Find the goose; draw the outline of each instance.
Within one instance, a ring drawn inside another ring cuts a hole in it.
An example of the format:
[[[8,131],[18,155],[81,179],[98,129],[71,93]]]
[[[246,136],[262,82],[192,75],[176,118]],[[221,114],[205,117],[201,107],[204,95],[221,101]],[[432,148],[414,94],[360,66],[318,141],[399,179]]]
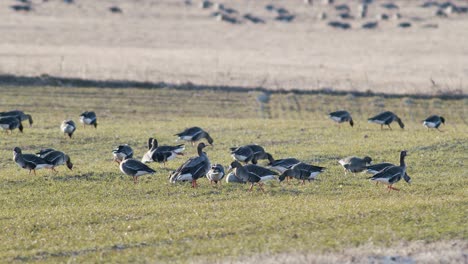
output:
[[[239,147],[234,147],[230,148],[231,150],[231,155],[235,160],[246,163],[251,162],[254,157],[254,153],[252,149],[250,147],[246,146],[241,146]]]
[[[430,128],[435,128],[440,131],[439,128],[439,127],[441,124],[445,124],[445,118],[441,116],[435,115],[433,115],[423,120],[423,125],[429,129]]]
[[[192,157],[189,159],[170,175],[170,182],[174,183],[178,181],[192,181],[192,188],[197,188],[197,182],[196,182],[199,178],[203,177],[207,174],[211,167],[210,161],[206,153],[202,150],[207,146],[204,142],[200,142],[197,147],[198,156]]]
[[[225,174],[224,167],[220,164],[213,164],[211,167],[211,168],[206,175],[206,176],[210,181],[210,183],[214,183],[213,182],[217,184],[218,182],[221,183],[221,180],[224,178]]]
[[[270,168],[271,168],[278,171],[278,172],[282,173],[288,169],[291,169],[292,167],[300,162],[298,159],[294,158],[284,158],[286,159],[282,159],[274,160],[268,164]]]
[[[21,168],[29,170],[29,174],[31,174],[31,170],[36,176],[36,170],[44,168],[49,168],[49,169],[53,167],[53,165],[48,163],[48,162],[41,158],[35,155],[31,154],[22,154],[22,152],[21,148],[17,147],[15,147],[13,151],[14,151],[14,155],[13,159]]]
[[[112,150],[113,156],[113,160],[119,163],[121,162],[127,158],[133,158],[133,149],[129,146],[125,144],[126,145],[120,145],[116,147]]]
[[[367,156],[363,158],[362,159],[354,156],[353,156],[342,159],[338,161],[343,167],[345,171],[345,176],[348,171],[353,173],[360,172],[364,171],[366,168],[366,166],[372,162],[371,158]]]
[[[11,133],[11,131],[17,128],[22,134],[23,132],[23,126],[19,118],[18,117],[8,116],[10,117],[6,117],[0,118],[0,128],[6,132]]]
[[[184,155],[183,152],[185,149],[185,145],[181,144],[176,146],[158,146],[158,141],[154,138],[148,138],[148,150],[142,158],[142,162],[147,163],[155,161],[155,162],[164,163],[164,167],[166,162],[175,159],[179,155]]]
[[[207,138],[206,139],[210,145],[213,145],[213,140],[208,133],[199,127],[190,127],[192,128],[188,128],[181,132],[174,135],[178,136],[178,139],[183,140],[190,142],[191,142],[193,146],[195,143],[203,138]]]
[[[12,110],[14,111],[2,112],[0,114],[0,118],[3,117],[17,117],[22,121],[28,120],[29,122],[30,127],[32,126],[33,122],[32,116],[28,114],[26,114],[22,111],[18,110]]]
[[[371,174],[374,175],[390,166],[397,166],[391,163],[386,163],[386,162],[384,163],[380,163],[372,165],[366,166],[366,172]],[[410,176],[406,175],[408,174],[406,172],[405,175],[403,177],[406,182],[410,183],[411,179]],[[378,183],[377,181],[376,183]]]
[[[145,164],[135,159],[129,158],[125,158],[120,164],[119,166],[121,171],[125,174],[129,176],[133,177],[134,184],[138,184],[138,177],[143,175],[150,174],[154,174],[156,171],[149,167]]]
[[[341,111],[336,111],[329,114],[329,117],[334,121],[338,123],[349,122],[349,123],[353,128],[354,123],[352,118],[349,112],[344,110],[339,110]]]
[[[83,125],[84,128],[87,125],[93,125],[96,129],[97,127],[97,118],[95,112],[91,111],[84,111],[80,116],[80,121]]]
[[[61,125],[61,131],[69,136],[69,138],[72,138],[72,136],[75,130],[76,130],[76,126],[74,122],[75,121],[69,120],[64,120]]]
[[[400,156],[400,166],[390,166],[379,172],[369,178],[372,181],[380,182],[386,184],[390,192],[390,190],[394,190],[399,191],[399,189],[393,187],[393,183],[394,184],[401,180],[401,178],[405,178],[405,179],[410,185],[411,181],[410,177],[406,175],[406,169],[405,158],[407,155],[407,151],[401,151]]]
[[[280,176],[278,181],[282,182],[287,177],[293,177],[302,181],[302,185],[306,184],[305,183],[305,180],[312,181],[310,180],[315,180],[318,175],[319,174],[325,170],[325,168],[323,167],[315,166],[301,162],[291,167],[293,168],[285,170]]]
[[[241,180],[246,183],[250,183],[250,187],[247,191],[252,191],[254,185],[257,184],[262,191],[264,191],[263,186],[263,182],[267,180],[272,180],[276,178],[276,173],[265,168],[255,165],[251,164],[243,166],[237,161],[233,161],[229,167],[229,171],[234,169],[234,175]]]
[[[245,184],[246,182],[241,178],[237,176],[236,176],[234,172],[229,173],[226,177],[226,183],[238,183]]]
[[[44,149],[37,153],[36,153],[39,157],[43,159],[48,163],[54,165],[50,168],[54,171],[56,172],[55,167],[66,164],[69,170],[73,170],[73,164],[71,161],[70,157],[64,153],[63,152],[52,149]]]
[[[381,125],[381,129],[383,129],[383,125],[387,125],[391,130],[390,124],[394,121],[397,121],[399,125],[403,130],[404,126],[404,125],[402,121],[397,115],[392,112],[388,111],[384,112],[383,112],[373,117],[368,119],[368,122],[373,123],[379,124]]]

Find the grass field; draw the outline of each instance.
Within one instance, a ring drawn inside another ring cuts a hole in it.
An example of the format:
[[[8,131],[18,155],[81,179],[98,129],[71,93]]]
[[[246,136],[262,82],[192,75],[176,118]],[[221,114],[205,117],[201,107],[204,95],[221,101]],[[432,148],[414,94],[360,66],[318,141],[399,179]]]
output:
[[[107,89],[56,87],[0,87],[0,111],[19,109],[32,114],[35,122],[32,128],[25,127],[24,134],[0,135],[0,262],[160,262],[220,262],[258,255],[331,253],[368,245],[380,248],[418,241],[429,242],[466,241],[468,237],[466,222],[468,202],[467,196],[468,172],[466,165],[468,144],[467,99],[453,100],[340,96],[316,94],[272,94],[270,101],[261,113],[256,92],[236,92],[201,90],[190,92],[171,89]],[[111,149],[116,145],[126,143],[132,146],[138,159],[145,153],[147,137],[156,137],[161,144],[173,144],[176,132],[193,125],[204,127],[215,140],[214,147],[205,149],[211,161],[226,166],[230,163],[229,147],[249,143],[259,143],[276,158],[293,157],[329,168],[316,181],[305,185],[268,183],[265,194],[259,191],[246,192],[247,186],[224,184],[220,187],[212,187],[206,179],[199,180],[199,189],[192,189],[189,184],[170,185],[167,175],[197,151],[187,144],[186,156],[168,164],[166,169],[155,163],[150,166],[158,171],[154,176],[142,176],[139,184],[134,185],[130,177],[123,175],[112,161]],[[398,163],[399,150],[408,149],[408,174],[413,178],[412,186],[400,181],[397,185],[402,191],[388,193],[384,187],[371,184],[363,173],[345,176],[336,160],[349,155],[371,156],[376,163],[386,161]],[[76,167],[72,172],[61,166],[57,175],[41,169],[35,177],[17,166],[12,159],[14,146],[22,147],[24,153],[32,153],[46,147],[56,148],[69,154]],[[71,141],[59,131],[61,121],[66,118],[79,119],[79,114],[86,110],[95,110],[98,116],[98,129],[79,127]],[[385,109],[393,111],[403,119],[407,128],[381,131],[378,125],[368,124],[366,119]],[[327,112],[347,108],[355,118],[355,128],[345,124],[340,128],[327,118]],[[443,115],[447,121],[441,132],[425,130],[420,121],[431,114]],[[462,249],[466,255],[466,242]]]

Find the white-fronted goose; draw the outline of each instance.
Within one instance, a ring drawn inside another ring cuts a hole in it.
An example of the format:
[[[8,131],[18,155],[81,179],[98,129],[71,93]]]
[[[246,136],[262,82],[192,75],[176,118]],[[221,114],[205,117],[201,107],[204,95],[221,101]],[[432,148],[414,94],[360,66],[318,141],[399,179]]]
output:
[[[33,122],[32,116],[28,114],[26,114],[22,111],[18,110],[12,110],[14,111],[2,112],[0,113],[0,117],[17,117],[22,121],[28,120],[29,122],[30,127],[32,126]]]
[[[210,182],[211,183],[219,184],[218,183],[218,182],[221,183],[221,180],[224,178],[225,174],[224,167],[220,164],[213,164],[208,172],[206,176]]]
[[[353,120],[349,112],[344,110],[339,110],[341,111],[336,111],[329,114],[329,117],[334,121],[338,123],[349,122],[349,123],[352,127],[354,124]]]
[[[21,133],[23,132],[23,126],[19,118],[17,117],[13,117],[9,116],[11,117],[6,117],[0,118],[0,128],[6,132],[11,133],[14,129],[18,128]]]
[[[147,163],[151,162],[155,162],[164,163],[164,167],[166,162],[175,159],[179,155],[184,155],[183,152],[185,149],[185,145],[183,144],[178,145],[174,146],[158,146],[158,141],[154,138],[148,138],[148,150],[142,158],[142,162]]]
[[[123,160],[133,158],[133,149],[129,146],[125,144],[126,145],[120,145],[116,147],[112,150],[113,156],[113,160],[117,162],[118,163],[122,162]]]
[[[202,142],[197,145],[198,156],[190,158],[183,164],[174,172],[170,176],[170,182],[174,183],[178,181],[192,181],[192,187],[195,188],[197,187],[197,180],[203,177],[207,174],[211,167],[210,161],[206,153],[202,150],[207,146]]]
[[[286,159],[281,159],[275,160],[271,162],[267,165],[271,166],[269,167],[280,172],[281,173],[282,173],[288,169],[291,169],[292,167],[301,162],[297,159],[293,158],[284,158]]]
[[[250,147],[246,146],[241,146],[239,147],[234,147],[230,148],[231,150],[231,155],[235,160],[246,163],[251,162],[254,157],[254,153],[252,149]]]
[[[423,120],[423,125],[429,129],[430,128],[435,128],[440,131],[439,128],[439,127],[441,124],[445,124],[445,118],[441,116],[435,115],[433,115]]]
[[[397,166],[391,163],[377,163],[379,164],[375,164],[367,166],[366,167],[366,172],[374,175],[387,168],[388,167],[393,166]],[[408,176],[405,172],[405,174],[403,177],[406,182],[410,183],[411,179],[410,176]],[[377,181],[376,183],[378,183]]]
[[[285,170],[280,176],[279,178],[280,182],[284,180],[285,180],[286,177],[293,177],[299,180],[301,180],[303,185],[305,184],[305,180],[312,181],[310,180],[315,180],[318,174],[319,174],[325,170],[325,168],[323,167],[311,165],[304,163],[301,162],[295,165],[290,169]]]
[[[75,121],[69,120],[64,120],[61,125],[61,131],[69,136],[69,138],[72,138],[72,136],[75,130],[76,130],[76,126],[74,122]]]
[[[250,183],[250,188],[247,190],[252,191],[254,184],[258,184],[259,188],[264,192],[263,185],[263,181],[276,179],[277,173],[275,172],[259,166],[251,164],[243,166],[237,161],[233,161],[228,169],[230,170],[234,169],[234,175],[241,180],[246,183]]]
[[[73,164],[71,161],[70,157],[64,153],[63,152],[52,149],[44,149],[37,153],[36,153],[39,157],[43,159],[48,163],[54,165],[50,168],[54,171],[56,172],[55,167],[66,164],[67,168],[71,170],[72,170],[73,166]]]
[[[361,172],[365,170],[367,165],[368,165],[372,162],[371,158],[367,156],[363,158],[362,159],[354,156],[353,156],[342,159],[338,161],[343,167],[345,171],[345,175],[348,171],[354,173]]]
[[[383,126],[386,125],[391,129],[390,125],[393,121],[397,121],[399,125],[403,130],[404,126],[404,125],[402,121],[397,115],[392,112],[388,111],[384,112],[383,112],[373,117],[368,119],[368,122],[373,123],[379,124],[381,125],[381,129],[383,129]]]
[[[400,166],[390,166],[379,172],[373,176],[369,178],[373,181],[379,182],[383,183],[387,185],[389,190],[394,190],[398,191],[399,189],[393,187],[393,183],[394,184],[401,180],[401,178],[405,178],[405,179],[408,183],[412,182],[408,175],[407,177],[406,170],[405,158],[407,155],[407,151],[401,151],[400,156]]]
[[[120,170],[125,174],[132,177],[135,185],[138,181],[138,177],[143,175],[150,174],[154,174],[156,170],[154,170],[143,163],[135,159],[124,159],[120,164]]]
[[[268,159],[270,162],[274,160],[271,154],[267,153],[264,149],[264,148],[260,146],[255,144],[250,144],[252,145],[245,145],[250,148],[251,148],[254,154],[252,161],[253,164],[257,164],[257,161],[260,160]]]
[[[53,165],[48,163],[48,162],[41,158],[35,155],[31,154],[22,154],[22,150],[18,147],[14,147],[14,155],[13,159],[21,168],[29,170],[29,175],[32,171],[36,176],[36,170],[44,168],[49,168],[49,169],[53,167]]]
[[[213,140],[208,133],[199,127],[192,127],[186,129],[182,132],[175,134],[178,138],[178,139],[187,141],[192,143],[193,146],[197,141],[198,141],[204,138],[207,140],[210,145],[213,145]]]
[[[97,118],[95,112],[91,111],[84,111],[80,116],[80,121],[83,125],[84,128],[87,125],[93,125],[96,129],[97,127]]]

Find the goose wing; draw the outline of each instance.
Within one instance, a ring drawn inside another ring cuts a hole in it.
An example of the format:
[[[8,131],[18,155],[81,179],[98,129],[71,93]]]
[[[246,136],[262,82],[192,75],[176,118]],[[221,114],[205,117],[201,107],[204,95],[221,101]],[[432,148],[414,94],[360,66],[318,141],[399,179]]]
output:
[[[247,164],[249,165],[245,165],[244,167],[248,172],[256,175],[260,177],[270,176],[275,175],[279,174],[278,173],[269,169],[257,165],[251,164]]]
[[[136,172],[143,171],[150,173],[154,173],[156,171],[154,170],[143,163],[137,160],[133,159],[127,159],[123,165],[126,168]]]

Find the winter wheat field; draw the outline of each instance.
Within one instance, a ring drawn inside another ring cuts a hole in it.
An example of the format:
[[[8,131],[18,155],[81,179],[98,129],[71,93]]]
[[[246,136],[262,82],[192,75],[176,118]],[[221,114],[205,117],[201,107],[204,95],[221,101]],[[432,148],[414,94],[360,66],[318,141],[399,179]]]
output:
[[[202,9],[201,1],[163,0],[146,1],[38,0],[24,1],[2,0],[0,4],[0,112],[17,109],[33,115],[34,123],[31,128],[24,122],[24,133],[0,133],[0,262],[71,263],[447,263],[468,263],[468,170],[466,164],[468,157],[468,24],[467,1],[441,2],[423,7],[426,1],[369,1],[367,17],[359,18],[358,1],[337,1],[328,5],[316,0],[310,5],[301,0],[216,1]],[[161,145],[176,144],[174,134],[190,126],[202,126],[214,138],[214,146],[205,149],[210,161],[228,167],[232,159],[228,148],[252,143],[261,145],[276,158],[296,157],[304,162],[328,168],[313,181],[301,186],[298,181],[265,183],[265,193],[256,188],[250,193],[247,185],[224,183],[213,187],[207,179],[199,179],[199,188],[193,189],[189,183],[170,184],[167,176],[197,151],[188,143],[184,155],[166,164],[150,163],[156,174],[140,177],[138,185],[122,173],[112,158],[112,149],[119,144],[130,144],[139,160],[147,150],[148,137],[156,137]],[[345,175],[337,160],[349,156],[371,156],[374,162],[398,162],[400,150],[408,150],[407,165],[412,184],[401,181],[394,186],[401,190],[388,192],[384,186],[371,183],[363,173]],[[40,169],[35,176],[16,165],[12,158],[14,147],[21,147],[24,153],[34,153],[43,148],[55,148],[69,154],[74,164],[73,171],[60,166],[57,173]],[[98,117],[98,129],[79,126],[71,140],[60,132],[60,123],[65,119],[79,120],[79,115],[86,110],[95,111]],[[404,130],[392,123],[392,130],[368,123],[367,118],[387,110],[397,113],[406,125]],[[344,108],[353,115],[355,126],[335,124],[326,114]],[[446,123],[438,130],[427,130],[421,121],[433,113],[445,117]],[[349,30],[330,27],[329,22],[349,23]],[[361,28],[363,24],[377,22],[374,29]],[[346,12],[351,18],[337,17]],[[409,23],[410,27],[400,27],[400,23]],[[349,12],[340,5],[349,4]]]

